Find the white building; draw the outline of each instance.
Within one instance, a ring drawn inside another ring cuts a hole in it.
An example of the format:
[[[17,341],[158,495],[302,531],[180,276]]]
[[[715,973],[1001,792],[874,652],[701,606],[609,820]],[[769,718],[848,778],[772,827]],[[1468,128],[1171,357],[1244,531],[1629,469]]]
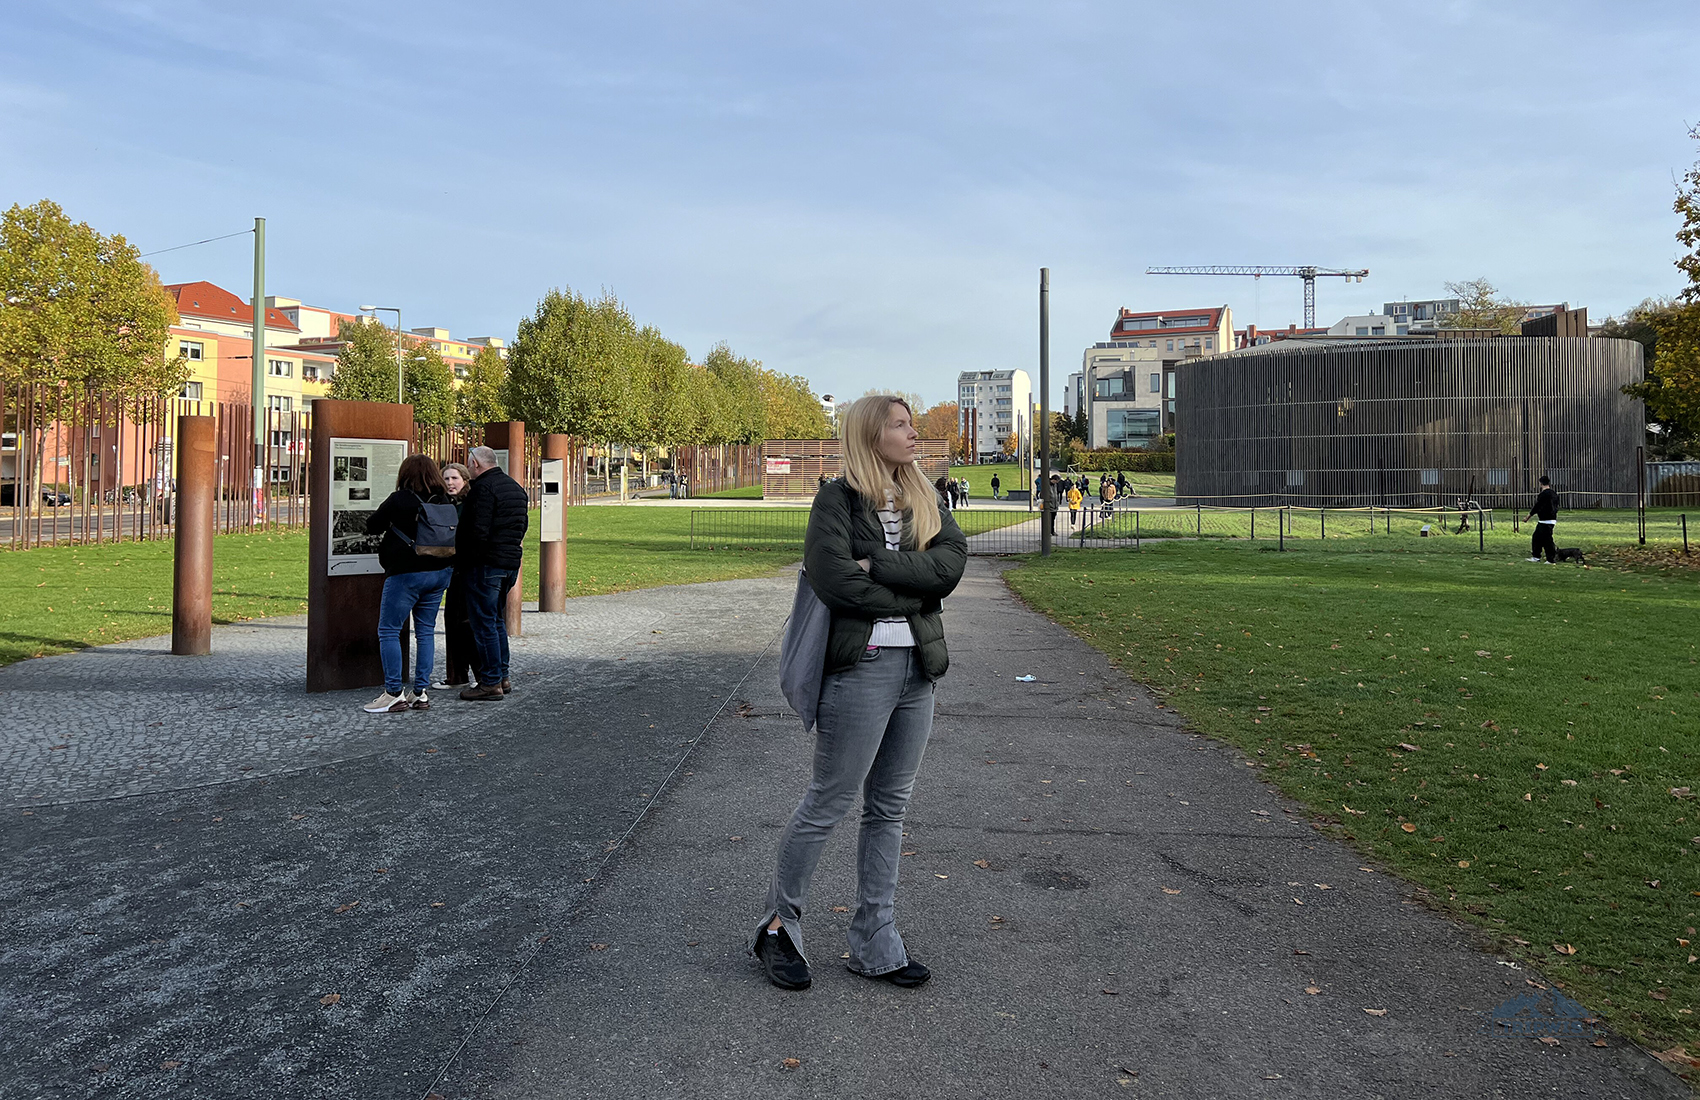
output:
[[[1008,437],[1015,434],[1018,448],[1027,433],[1029,412],[1032,401],[1032,388],[1029,375],[1023,370],[961,371],[958,383],[959,428],[964,440],[964,448],[978,455],[982,461],[994,460],[1003,455]]]
[[[1088,415],[1088,445],[1093,448],[1140,448],[1148,445],[1163,433],[1167,422],[1166,411],[1172,409],[1173,369],[1166,369],[1165,352],[1159,348],[1138,345],[1130,341],[1111,341],[1094,345],[1083,353],[1083,371],[1069,377],[1080,380],[1079,387]]]
[[[1396,325],[1389,316],[1372,314],[1347,316],[1328,328],[1327,335],[1334,336],[1379,337],[1407,334],[1406,326]]]

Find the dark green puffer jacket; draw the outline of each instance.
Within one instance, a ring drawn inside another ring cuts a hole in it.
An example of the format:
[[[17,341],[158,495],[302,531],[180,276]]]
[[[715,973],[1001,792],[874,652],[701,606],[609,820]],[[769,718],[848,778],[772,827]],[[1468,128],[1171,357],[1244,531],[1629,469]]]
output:
[[[947,508],[940,506],[942,529],[927,549],[916,552],[908,514],[904,518],[899,551],[886,551],[884,532],[873,504],[862,497],[841,477],[820,490],[815,498],[805,540],[805,567],[811,586],[832,615],[825,669],[826,675],[852,668],[862,657],[877,618],[905,617],[913,634],[924,674],[935,681],[944,675],[949,665],[940,606],[960,581],[966,564],[966,540]],[[864,573],[856,561],[869,558],[872,569]]]

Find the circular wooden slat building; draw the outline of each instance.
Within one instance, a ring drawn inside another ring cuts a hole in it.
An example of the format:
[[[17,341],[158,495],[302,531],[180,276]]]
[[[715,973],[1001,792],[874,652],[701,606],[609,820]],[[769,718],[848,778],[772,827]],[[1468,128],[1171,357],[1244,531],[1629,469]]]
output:
[[[1530,500],[1541,474],[1549,475],[1565,507],[1626,507],[1635,504],[1637,447],[1645,440],[1643,406],[1620,391],[1643,378],[1643,348],[1633,341],[1572,337],[1507,337],[1494,339],[1294,340],[1196,360],[1177,372],[1177,499],[1187,504],[1418,507],[1448,506],[1469,493],[1484,506],[1520,506]]]

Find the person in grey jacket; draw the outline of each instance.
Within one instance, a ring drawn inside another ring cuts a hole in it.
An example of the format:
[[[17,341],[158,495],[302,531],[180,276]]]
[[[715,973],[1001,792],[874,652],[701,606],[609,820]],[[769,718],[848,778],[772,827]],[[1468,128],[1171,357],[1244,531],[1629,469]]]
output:
[[[931,971],[908,952],[894,922],[904,817],[932,725],[935,683],[949,668],[940,605],[963,577],[967,540],[915,462],[917,437],[910,408],[901,398],[872,394],[853,403],[845,418],[846,474],[823,488],[814,500],[803,553],[808,581],[831,615],[815,733],[813,778],[780,838],[776,869],[753,947],[772,983],[786,989],[806,989],[813,979],[803,951],[801,922],[812,876],[827,838],[861,793],[863,802],[858,851],[858,904],[848,927],[849,970],[907,988],[929,979]]]

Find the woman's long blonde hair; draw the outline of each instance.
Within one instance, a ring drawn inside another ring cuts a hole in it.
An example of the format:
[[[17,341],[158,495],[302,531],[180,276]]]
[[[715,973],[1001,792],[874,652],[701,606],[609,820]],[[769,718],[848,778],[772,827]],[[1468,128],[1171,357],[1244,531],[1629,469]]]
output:
[[[900,405],[913,416],[913,411],[904,399],[892,395],[872,394],[854,401],[845,415],[843,434],[846,476],[850,486],[876,509],[883,506],[888,492],[893,495],[898,509],[909,513],[911,527],[917,548],[925,548],[938,534],[942,525],[936,492],[914,461],[899,467],[894,474],[888,462],[879,456],[878,443],[889,419],[891,406]]]

